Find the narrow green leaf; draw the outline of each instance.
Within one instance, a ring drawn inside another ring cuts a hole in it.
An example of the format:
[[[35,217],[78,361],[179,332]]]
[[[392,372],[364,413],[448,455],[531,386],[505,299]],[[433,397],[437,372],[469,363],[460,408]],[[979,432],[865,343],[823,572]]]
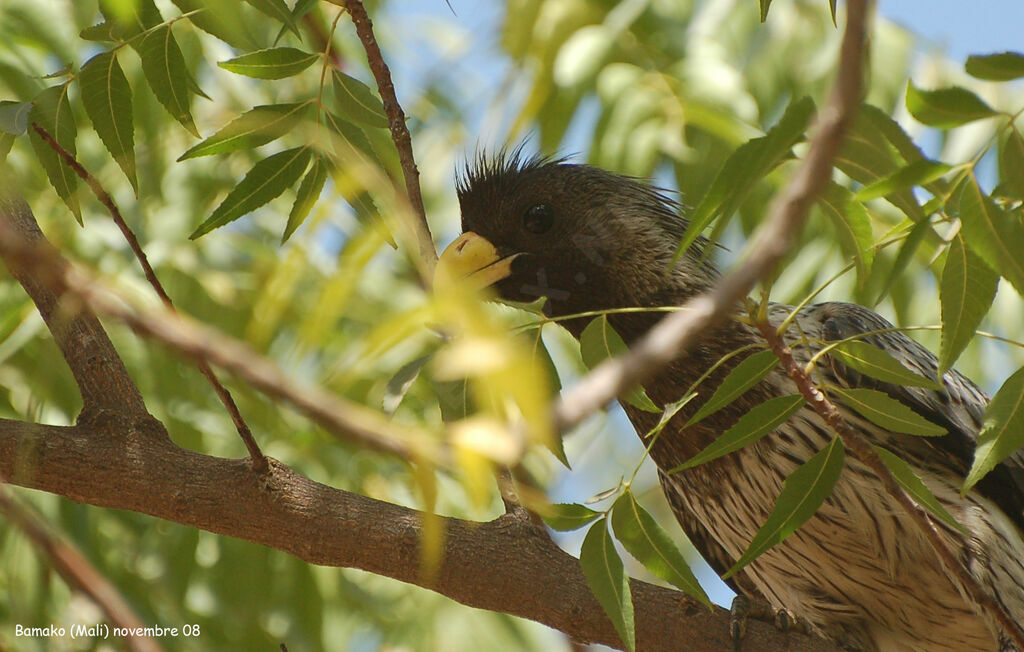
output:
[[[382,410],[389,416],[394,415],[408,391],[426,363],[431,360],[434,354],[430,353],[413,360],[401,367],[388,381],[381,402]]]
[[[257,147],[272,141],[288,133],[305,117],[311,105],[306,103],[266,105],[258,106],[237,117],[213,135],[188,150],[178,158],[178,161],[198,157]]]
[[[920,479],[909,464],[893,453],[879,446],[873,447],[889,471],[905,491],[917,502],[935,516],[952,527],[967,535],[967,530],[947,511],[930,490]]]
[[[622,562],[617,553],[607,529],[607,519],[603,518],[592,525],[583,542],[580,557],[581,565],[589,587],[604,609],[619,634],[626,649],[632,652],[635,648],[634,612],[629,583],[629,577],[625,574]]]
[[[27,129],[29,114],[33,106],[33,102],[17,102],[8,100],[0,101],[0,131],[13,135],[20,135],[25,133]]]
[[[770,5],[772,0],[759,0],[760,8],[760,20],[763,24],[766,20]]]
[[[320,55],[305,52],[296,48],[286,47],[280,47],[261,50],[243,55],[223,62],[218,62],[218,66],[234,73],[254,78],[273,80],[291,77],[305,70],[317,60]]]
[[[606,315],[601,315],[590,322],[581,334],[580,339],[581,354],[584,364],[590,369],[594,368],[606,359],[619,355],[627,351],[627,346],[608,321]],[[643,388],[639,386],[627,391],[621,398],[632,406],[645,411],[658,413],[662,411],[647,395]]]
[[[280,40],[286,31],[290,30],[320,1],[318,0],[298,0],[295,4],[291,12],[291,22],[283,24],[274,40],[275,46]]]
[[[295,201],[290,212],[281,242],[283,245],[297,228],[302,224],[317,201],[326,182],[328,174],[327,163],[318,155],[314,161],[312,166],[304,178],[298,189]]]
[[[912,371],[886,352],[881,349],[866,342],[857,340],[853,340],[841,344],[830,350],[828,354],[851,368],[871,377],[882,381],[899,385],[922,387],[938,390],[942,390],[943,386],[935,380],[927,378]]]
[[[555,397],[561,389],[561,384],[558,372],[542,338],[542,327],[538,326],[524,331],[523,336],[530,345],[533,358],[543,369],[548,379],[551,390],[551,398]],[[544,439],[545,445],[552,453],[568,470],[571,466],[564,449],[563,438],[558,432]]]
[[[999,207],[980,188],[973,174],[962,186],[960,197],[960,216],[965,243],[986,262],[991,269],[996,270],[1014,286],[1018,293],[1024,295],[1024,227],[1019,220]]]
[[[298,28],[293,19],[291,11],[283,0],[244,0],[248,3],[266,15],[280,22],[297,37],[301,38]]]
[[[857,200],[866,201],[891,194],[899,190],[907,189],[916,186],[922,186],[942,176],[952,169],[952,166],[939,162],[926,159],[920,159],[909,164],[889,176],[872,183],[859,190],[855,196]]]
[[[580,504],[555,503],[538,508],[538,512],[545,523],[551,528],[557,531],[570,531],[578,529],[600,518],[603,514]]]
[[[72,155],[76,154],[76,142],[77,130],[68,98],[66,85],[49,87],[37,95],[28,116],[29,123],[37,123],[51,135],[59,145]],[[46,172],[48,179],[58,195],[70,209],[78,222],[82,224],[81,210],[75,191],[78,185],[78,177],[72,169],[65,165],[58,153],[33,130],[29,129],[30,141],[38,159]]]
[[[778,359],[771,350],[763,350],[754,353],[747,357],[733,369],[729,373],[712,395],[689,420],[684,427],[689,427],[730,404],[763,378],[778,365]]]
[[[1000,143],[998,160],[999,178],[1000,184],[1009,189],[1017,199],[1024,199],[1024,139],[1016,129],[1011,129],[1007,138]]]
[[[125,173],[137,195],[138,191],[134,146],[132,92],[128,82],[113,52],[104,52],[92,58],[84,65],[79,74],[81,97],[85,110],[102,142],[111,155]]]
[[[852,409],[870,421],[893,432],[922,436],[940,436],[946,434],[946,430],[921,416],[899,401],[880,391],[860,388],[850,389],[832,388],[831,391]]]
[[[631,491],[627,490],[616,501],[611,510],[611,523],[616,537],[626,550],[653,574],[670,583],[710,608],[712,604],[697,580],[682,554],[666,532],[655,520],[635,499]]]
[[[198,28],[218,38],[239,51],[251,51],[260,47],[249,27],[249,21],[240,19],[241,6],[238,0],[170,0],[184,14],[188,14],[188,20]]]
[[[0,132],[0,164],[4,164],[16,138],[13,134],[2,132]]]
[[[829,496],[843,469],[845,451],[840,439],[836,436],[829,444],[787,477],[775,506],[764,524],[755,535],[748,548],[736,563],[723,577],[727,579],[773,546],[783,541],[816,513],[818,509]]]
[[[242,180],[225,198],[206,221],[201,224],[189,237],[195,239],[248,213],[274,199],[295,183],[308,166],[311,153],[307,147],[300,147],[277,153],[255,164]]]
[[[190,114],[190,94],[193,88],[198,89],[187,68],[183,55],[169,25],[164,25],[147,34],[136,47],[142,62],[143,72],[149,86],[157,99],[173,118],[196,137],[201,137]]]
[[[738,148],[729,156],[691,217],[689,226],[676,252],[676,259],[682,255],[717,215],[730,216],[746,198],[757,183],[789,154],[792,147],[801,140],[815,109],[813,101],[807,96],[791,103],[780,120],[765,136],[753,139]]]
[[[1006,81],[1024,77],[1024,55],[1016,52],[1005,52],[991,55],[973,55],[969,56],[965,65],[966,72],[975,78],[993,81]]]
[[[941,308],[941,342],[939,360],[939,374],[951,367],[973,337],[984,315],[989,311],[996,293],[999,277],[984,261],[965,246],[962,234],[957,233],[950,243],[940,282],[939,292]]]
[[[333,74],[333,87],[338,109],[342,116],[354,122],[373,127],[388,127],[388,120],[382,102],[371,89],[360,81],[334,69]]]
[[[380,163],[377,159],[376,154],[368,138],[362,128],[351,123],[332,113],[324,111],[323,115],[330,130],[334,132],[337,138],[332,138],[332,149],[339,162],[350,161],[353,155],[348,147],[364,155],[370,160]]]
[[[1024,368],[1020,368],[1007,379],[993,397],[986,409],[983,426],[978,436],[977,445],[973,464],[961,490],[961,495],[965,493],[1001,462],[1024,446]]]
[[[738,450],[755,442],[774,431],[803,406],[805,400],[801,395],[795,394],[770,399],[754,407],[739,419],[735,424],[720,435],[710,444],[690,459],[671,471],[675,472],[694,467]]]
[[[840,245],[844,253],[853,259],[859,285],[863,287],[867,281],[874,258],[874,242],[870,216],[863,204],[855,199],[852,192],[836,183],[830,182],[825,192],[819,197],[818,204],[822,211],[830,218],[836,229]]]
[[[830,12],[832,21],[834,27],[837,27],[836,12],[837,4],[837,0],[829,0]]]
[[[438,405],[443,423],[447,423],[466,418],[474,413],[475,407],[467,380],[463,378],[452,381],[440,381],[436,379],[432,381],[434,392],[438,399]]]
[[[87,27],[83,29],[79,32],[79,37],[86,41],[105,42],[114,42],[119,40],[119,36],[116,24],[108,21]]]
[[[916,88],[912,82],[908,82],[906,100],[907,109],[916,120],[923,124],[944,129],[954,128],[973,121],[997,115],[997,112],[990,107],[972,92],[959,86],[929,91]]]

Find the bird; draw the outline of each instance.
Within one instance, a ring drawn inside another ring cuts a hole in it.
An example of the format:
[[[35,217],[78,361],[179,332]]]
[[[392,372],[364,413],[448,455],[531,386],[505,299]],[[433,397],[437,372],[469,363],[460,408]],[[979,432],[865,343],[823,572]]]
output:
[[[688,225],[683,206],[667,192],[639,179],[563,159],[528,155],[518,148],[471,157],[456,177],[463,233],[443,252],[438,267],[492,287],[500,299],[519,303],[544,299],[544,312],[579,339],[590,318],[572,316],[600,310],[628,345],[644,335],[664,313],[615,309],[676,306],[712,288],[719,276],[703,236],[677,258],[676,253]],[[767,602],[772,608],[796,617],[811,632],[845,649],[866,651],[1016,650],[995,620],[974,605],[959,580],[944,569],[932,546],[870,469],[849,455],[830,497],[802,527],[731,577],[728,583],[740,597]],[[685,404],[663,429],[650,450],[663,492],[685,535],[719,575],[734,565],[774,506],[787,476],[827,445],[835,435],[824,420],[806,404],[776,430],[752,445],[686,471],[674,470],[704,448],[754,406],[773,397],[799,393],[795,385],[779,367],[727,407],[691,425],[686,424],[743,356],[722,357],[745,346],[764,346],[764,339],[737,306],[737,313],[643,385],[656,406],[677,402],[704,373],[697,398]],[[1017,450],[962,496],[960,490],[971,463],[989,397],[959,371],[945,371],[935,389],[897,385],[871,378],[845,365],[839,356],[825,354],[814,369],[814,378],[825,386],[878,389],[947,431],[942,437],[916,437],[892,432],[867,420],[834,396],[842,417],[869,442],[902,458],[968,533],[962,537],[941,520],[935,525],[976,582],[1017,622],[1024,622],[1024,454]],[[852,303],[828,302],[800,307],[783,337],[802,365],[826,343],[855,336],[885,352],[916,373],[938,380],[937,357],[870,309]],[[622,407],[641,439],[657,425],[660,416],[622,401]],[[779,327],[794,309],[774,302],[767,307],[768,322]]]

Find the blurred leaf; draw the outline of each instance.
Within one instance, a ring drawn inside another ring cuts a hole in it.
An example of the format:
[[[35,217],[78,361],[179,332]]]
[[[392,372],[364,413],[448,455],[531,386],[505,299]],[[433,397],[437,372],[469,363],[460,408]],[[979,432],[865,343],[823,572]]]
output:
[[[308,147],[300,147],[280,152],[256,163],[243,179],[227,196],[208,218],[190,235],[190,239],[195,239],[240,217],[260,207],[281,194],[295,183],[308,166],[311,153]]]
[[[303,103],[267,105],[257,106],[239,116],[208,138],[188,150],[178,158],[178,161],[204,156],[257,147],[272,141],[290,132],[306,115],[312,105],[308,102]]]
[[[759,0],[760,8],[760,19],[761,23],[765,22],[767,17],[770,5],[772,0]]]
[[[254,78],[272,80],[286,78],[299,74],[319,59],[321,55],[308,53],[291,47],[281,47],[256,51],[222,62],[218,62],[218,66],[234,73]]]
[[[689,427],[730,404],[765,377],[773,369],[778,365],[778,358],[771,350],[763,350],[754,353],[747,357],[732,369],[713,394],[687,422],[684,427]]]
[[[591,526],[583,542],[580,557],[581,565],[589,587],[606,612],[627,649],[631,652],[635,649],[635,635],[633,606],[629,584],[629,577],[625,574],[622,563],[615,549],[607,528],[607,518],[602,518]]]
[[[95,130],[111,155],[125,173],[137,195],[138,191],[134,145],[132,91],[124,74],[113,52],[104,52],[90,59],[83,67],[79,75],[82,102]]]
[[[606,315],[601,315],[592,320],[582,332],[579,340],[583,362],[591,370],[608,358],[623,354],[627,351],[627,346],[609,322]],[[658,413],[662,411],[647,395],[643,388],[639,386],[626,391],[621,398],[632,406],[645,411]]]
[[[341,115],[351,121],[373,127],[388,127],[388,120],[382,102],[371,89],[360,81],[337,70],[333,70],[333,87],[338,109]]]
[[[13,146],[16,137],[12,134],[0,132],[0,166],[5,162],[10,151]]]
[[[792,102],[778,122],[765,136],[751,140],[738,148],[731,154],[719,172],[711,186],[691,216],[689,225],[676,253],[677,258],[682,255],[717,215],[729,217],[745,199],[756,184],[788,154],[793,146],[802,139],[815,108],[812,100],[808,96]]]
[[[1024,295],[1024,227],[1018,219],[995,204],[980,188],[975,177],[971,176],[962,186],[960,196],[960,218],[965,243],[992,269],[996,270],[1014,286],[1018,293]]]
[[[973,55],[969,56],[965,65],[966,72],[975,78],[994,81],[1006,81],[1024,77],[1024,55],[1014,52],[1005,52],[991,55]]]
[[[755,442],[774,431],[783,424],[804,405],[805,401],[802,395],[794,394],[769,399],[753,407],[732,426],[720,435],[711,443],[694,456],[671,471],[673,473],[700,465],[741,449]]]
[[[893,285],[902,275],[913,258],[929,232],[933,232],[930,222],[926,219],[922,219],[913,226],[901,245],[894,262],[886,278],[884,285],[874,301],[875,304],[879,303],[889,292]]]
[[[136,49],[142,61],[143,72],[150,88],[160,103],[174,119],[196,137],[201,137],[190,114],[190,94],[193,86],[198,88],[187,69],[182,53],[169,25],[165,25],[147,34],[138,45]]]
[[[860,388],[848,389],[832,387],[829,391],[833,393],[844,403],[862,416],[877,425],[895,432],[921,436],[941,436],[947,433],[946,429],[931,422],[919,415],[901,402],[880,391]]]
[[[784,540],[815,514],[818,509],[829,496],[843,469],[845,451],[840,439],[835,436],[830,443],[786,478],[776,504],[765,523],[755,535],[748,548],[732,568],[722,578],[728,579],[767,550]]]
[[[404,365],[388,380],[382,402],[382,410],[389,415],[393,415],[398,408],[408,391],[424,366],[432,358],[433,352],[415,359]]]
[[[830,13],[833,25],[833,27],[837,27],[836,14],[837,0],[829,0]]]
[[[438,403],[443,421],[447,423],[464,419],[472,415],[475,409],[467,380],[463,379],[448,381],[433,380],[434,392],[438,399]]]
[[[978,435],[977,444],[973,464],[961,490],[961,496],[965,493],[1001,462],[1024,446],[1024,368],[1020,368],[1008,378],[992,398],[986,409],[983,426]]]
[[[711,603],[680,551],[665,531],[643,507],[639,505],[631,491],[627,490],[616,501],[611,510],[611,521],[616,537],[626,550],[653,574],[670,583],[710,608]]]
[[[830,350],[828,354],[854,370],[881,381],[898,385],[922,387],[943,391],[943,385],[936,381],[913,372],[884,350],[864,341],[852,340],[843,343]]]
[[[603,66],[614,44],[616,35],[613,30],[604,25],[586,25],[572,34],[559,50],[552,71],[553,79],[560,87],[572,87],[590,81]]]
[[[297,0],[291,12],[290,22],[284,23],[278,33],[274,40],[275,45],[283,36],[285,32],[293,29],[303,17],[304,17],[318,4],[319,0]]]
[[[321,156],[316,156],[310,169],[303,180],[297,192],[295,201],[289,214],[288,220],[280,243],[284,244],[295,231],[304,221],[312,208],[319,199],[322,190],[326,182],[328,171],[326,163]]]
[[[923,124],[944,129],[954,128],[973,121],[997,115],[995,111],[969,90],[959,87],[953,87],[930,91],[922,90],[915,87],[912,82],[908,82],[906,102],[907,109],[916,120]]]
[[[20,135],[26,133],[28,122],[28,118],[33,106],[33,102],[17,102],[8,100],[4,100],[0,102],[0,131],[13,135]]]
[[[965,534],[969,533],[943,506],[927,486],[920,479],[909,464],[893,453],[879,446],[872,446],[889,471],[905,491],[918,503],[942,521]]]
[[[79,37],[86,41],[109,42],[119,41],[119,37],[116,33],[117,25],[110,22],[104,22],[86,28],[80,31]]]
[[[1011,190],[1017,199],[1024,199],[1024,139],[1016,129],[1011,129],[1007,138],[1000,144],[998,160],[999,177],[1000,183]]]
[[[40,93],[34,101],[28,117],[29,123],[37,123],[53,137],[59,145],[69,153],[75,156],[77,130],[67,94],[67,85],[61,85],[48,88]],[[63,159],[33,130],[29,130],[30,141],[38,159],[42,165],[52,186],[74,215],[77,221],[82,224],[81,210],[75,191],[78,185],[78,178],[75,172],[64,164]]]
[[[941,345],[939,359],[939,374],[943,373],[952,366],[974,335],[984,316],[990,309],[996,293],[999,275],[992,271],[984,261],[965,246],[962,234],[957,233],[950,243],[940,282],[939,294],[941,307]]]
[[[244,0],[248,3],[266,15],[280,22],[288,29],[294,33],[296,37],[302,38],[297,27],[293,20],[292,13],[283,0]]]
[[[891,194],[897,191],[925,184],[944,175],[953,168],[949,165],[939,162],[926,159],[920,159],[909,164],[889,176],[872,183],[862,188],[856,193],[855,198],[860,201],[866,201]]]
[[[259,49],[259,44],[250,32],[246,21],[242,20],[241,7],[238,0],[171,0],[183,14],[189,14],[188,20],[200,29],[223,41],[237,50],[248,51]]]
[[[569,504],[563,503],[554,503],[537,508],[544,522],[551,528],[557,531],[570,531],[578,529],[592,522],[604,514],[582,505],[573,503]]]
[[[861,202],[857,201],[849,190],[831,181],[826,190],[818,199],[818,205],[834,224],[840,245],[844,253],[853,259],[856,268],[858,283],[863,287],[867,281],[874,258],[874,241],[870,218],[866,209]]]

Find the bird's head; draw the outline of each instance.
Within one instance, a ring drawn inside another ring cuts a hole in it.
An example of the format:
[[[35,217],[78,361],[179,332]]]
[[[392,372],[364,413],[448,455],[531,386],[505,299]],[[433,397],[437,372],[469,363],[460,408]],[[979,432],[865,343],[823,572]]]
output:
[[[642,181],[589,166],[572,164],[559,160],[523,157],[517,150],[492,157],[482,156],[467,166],[458,181],[463,233],[442,255],[439,268],[443,273],[471,277],[481,285],[493,285],[503,299],[527,302],[546,297],[546,313],[556,316],[603,309],[658,305],[678,301],[706,286],[715,276],[711,266],[701,262],[696,249],[673,264],[673,257],[687,224],[679,212],[679,205],[659,190]]]

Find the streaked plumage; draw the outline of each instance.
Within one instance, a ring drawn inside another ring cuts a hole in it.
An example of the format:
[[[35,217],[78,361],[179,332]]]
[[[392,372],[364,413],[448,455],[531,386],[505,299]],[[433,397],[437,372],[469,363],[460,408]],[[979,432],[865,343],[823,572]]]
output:
[[[712,285],[718,274],[700,253],[702,240],[674,266],[670,262],[686,224],[674,202],[644,183],[594,168],[547,160],[523,159],[515,153],[478,161],[459,181],[463,228],[489,240],[510,263],[511,275],[496,284],[500,295],[517,301],[547,296],[547,311],[554,315],[620,307],[677,305]],[[734,588],[792,612],[816,632],[855,650],[999,650],[998,626],[972,608],[922,536],[869,470],[850,457],[834,492],[814,518],[735,577]],[[880,389],[950,432],[943,437],[927,438],[888,433],[839,404],[845,416],[865,436],[908,461],[948,510],[970,531],[970,546],[962,550],[951,532],[943,530],[967,567],[1014,618],[1024,622],[1024,456],[1020,452],[1003,463],[964,497],[959,496],[988,398],[969,379],[952,370],[943,377],[945,392],[891,385],[862,376],[826,355],[816,369],[819,384]],[[661,478],[664,491],[684,531],[716,570],[723,571],[741,554],[773,506],[786,476],[829,442],[834,433],[806,406],[775,432],[754,445],[694,469]],[[742,356],[718,368],[700,387],[701,397],[687,405],[669,424],[651,450],[659,470],[672,469],[703,448],[753,406],[773,396],[796,393],[796,387],[779,369],[727,408],[687,429],[682,426]],[[700,344],[644,386],[658,405],[674,401],[724,354],[762,339],[755,329],[734,319],[704,338]],[[825,342],[892,326],[874,312],[853,304],[825,303],[803,307],[786,337],[803,361]],[[886,332],[863,340],[888,352],[912,370],[934,378],[938,367],[934,355],[899,332]],[[610,315],[609,320],[628,343],[640,336],[661,316],[656,313]],[[641,436],[655,425],[659,416],[625,405],[625,411]],[[550,223],[523,229],[523,216],[538,205]],[[789,313],[790,308],[773,304],[769,319],[778,325]],[[574,319],[562,323],[578,338],[588,320]]]

